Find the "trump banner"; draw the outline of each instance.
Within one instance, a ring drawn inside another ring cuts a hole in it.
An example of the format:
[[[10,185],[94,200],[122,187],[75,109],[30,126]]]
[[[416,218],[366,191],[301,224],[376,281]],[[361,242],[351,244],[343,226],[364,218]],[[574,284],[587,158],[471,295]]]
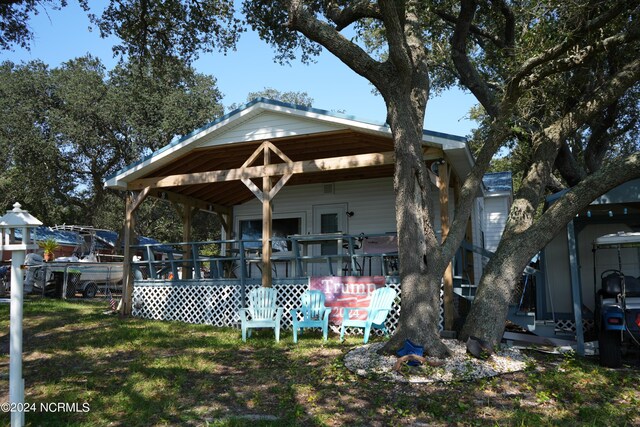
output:
[[[338,325],[342,324],[343,312],[343,307],[349,307],[368,308],[370,303],[371,293],[378,288],[385,287],[385,276],[321,276],[321,277],[310,277],[310,286],[311,290],[321,290],[326,296],[325,305],[331,309],[329,321]],[[363,310],[353,310],[349,312],[350,319],[366,319],[366,312]]]

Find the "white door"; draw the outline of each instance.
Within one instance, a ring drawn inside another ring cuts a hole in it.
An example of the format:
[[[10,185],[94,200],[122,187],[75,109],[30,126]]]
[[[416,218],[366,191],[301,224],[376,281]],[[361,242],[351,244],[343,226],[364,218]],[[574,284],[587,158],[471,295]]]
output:
[[[313,234],[319,234],[341,233],[347,234],[347,203],[334,204],[320,205],[313,206]],[[335,255],[342,253],[341,241],[335,240],[320,243],[316,245],[313,245],[312,252],[314,256]],[[314,276],[329,275],[331,272],[327,263],[319,262],[314,265],[312,271]],[[342,271],[341,261],[337,259],[331,263],[334,275],[340,275]]]

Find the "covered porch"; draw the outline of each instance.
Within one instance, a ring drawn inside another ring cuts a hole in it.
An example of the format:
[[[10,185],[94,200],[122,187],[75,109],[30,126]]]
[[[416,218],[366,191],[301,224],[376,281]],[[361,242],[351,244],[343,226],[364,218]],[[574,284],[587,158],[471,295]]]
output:
[[[191,283],[237,287],[241,304],[249,286],[279,286],[295,283],[308,286],[309,278],[318,276],[361,277],[382,276],[390,284],[399,284],[394,195],[392,180],[394,167],[393,142],[389,128],[384,125],[358,121],[348,116],[266,100],[258,99],[173,143],[143,160],[120,171],[106,181],[106,187],[128,191],[125,218],[125,259],[132,259],[131,254],[142,251],[148,255],[125,265],[125,313],[136,311],[136,289],[163,286],[174,288]],[[425,131],[423,141],[423,156],[438,194],[435,222],[445,236],[459,184],[458,176],[465,176],[473,162],[464,138]],[[152,248],[135,247],[133,233],[136,210],[148,196],[172,202],[183,218],[183,242],[175,244],[175,252],[162,259],[155,259]],[[223,226],[222,240],[214,242],[191,242],[191,229],[194,213],[200,210],[219,215]],[[453,295],[453,268],[444,277],[446,307]],[[477,237],[471,225],[468,240],[475,244]],[[472,255],[463,262],[474,263]]]

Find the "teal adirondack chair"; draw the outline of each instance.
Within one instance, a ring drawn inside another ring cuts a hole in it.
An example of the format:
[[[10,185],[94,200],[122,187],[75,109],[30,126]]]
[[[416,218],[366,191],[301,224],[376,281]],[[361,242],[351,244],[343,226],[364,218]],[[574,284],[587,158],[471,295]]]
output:
[[[293,320],[293,342],[297,343],[298,330],[303,328],[316,327],[322,328],[323,334],[323,339],[327,341],[328,333],[328,322],[331,309],[325,306],[325,296],[323,292],[318,290],[308,290],[303,293],[301,297],[301,307],[289,311]],[[302,319],[299,319],[299,314],[302,314]]]
[[[272,288],[260,287],[250,291],[248,299],[248,308],[241,308],[238,313],[241,320],[242,338],[243,342],[246,342],[247,334],[251,336],[251,329],[258,328],[274,328],[276,342],[279,341],[281,317],[282,317],[283,308],[276,306],[277,291]]]
[[[352,307],[344,308],[340,337],[341,342],[344,338],[345,328],[350,327],[364,328],[364,344],[368,342],[369,336],[372,328],[380,330],[388,337],[389,333],[385,325],[386,318],[391,310],[393,301],[398,293],[393,289],[385,287],[377,289],[372,293],[369,307]],[[368,312],[366,320],[349,319],[349,312],[356,310]]]

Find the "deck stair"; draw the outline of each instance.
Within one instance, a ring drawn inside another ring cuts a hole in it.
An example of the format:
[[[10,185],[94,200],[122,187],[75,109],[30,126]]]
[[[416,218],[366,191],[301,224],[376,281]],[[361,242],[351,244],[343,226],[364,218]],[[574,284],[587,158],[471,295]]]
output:
[[[454,293],[472,302],[476,293],[477,286],[468,282],[459,276],[454,276],[453,287]]]
[[[520,310],[517,305],[509,305],[508,320],[521,327],[531,332],[535,331],[538,332],[536,329],[537,324],[534,312],[528,312]]]
[[[573,340],[575,340],[575,332],[571,330],[566,330],[560,329],[555,321],[551,320],[537,320],[536,323],[536,328],[535,333],[540,336],[554,338]]]

